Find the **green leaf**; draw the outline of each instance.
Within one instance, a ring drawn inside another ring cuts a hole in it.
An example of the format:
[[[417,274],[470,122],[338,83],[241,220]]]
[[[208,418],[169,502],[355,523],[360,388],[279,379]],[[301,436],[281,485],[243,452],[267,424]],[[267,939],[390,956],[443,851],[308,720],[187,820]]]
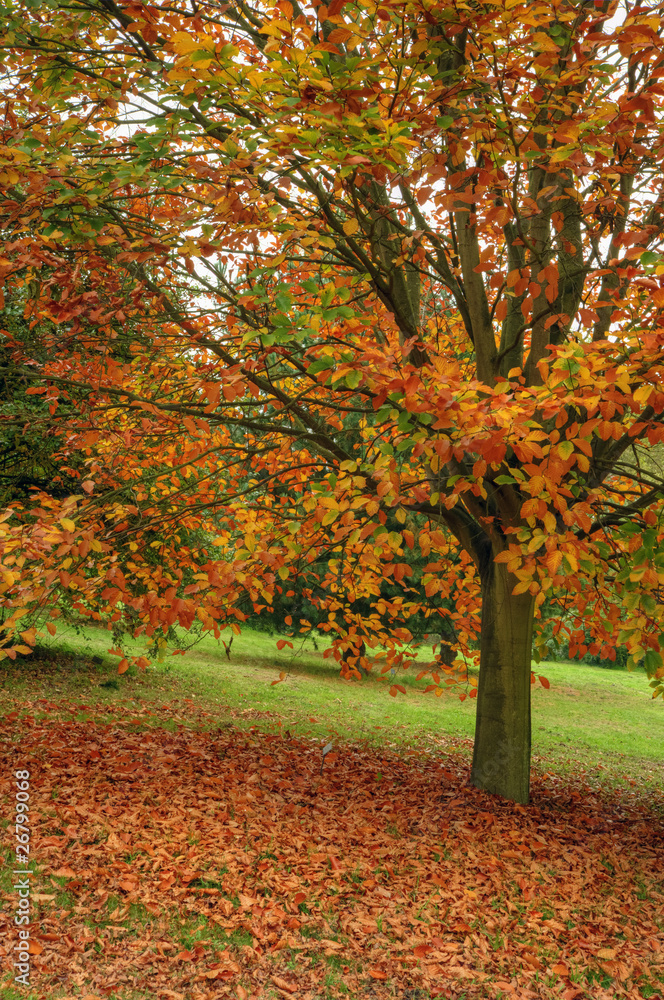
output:
[[[645,655],[644,660],[644,665],[647,673],[651,677],[662,665],[662,658],[660,654],[654,650],[648,650]]]
[[[314,361],[308,368],[308,373],[312,375],[318,374],[322,371],[334,368],[335,366],[335,360],[328,356],[325,356]]]

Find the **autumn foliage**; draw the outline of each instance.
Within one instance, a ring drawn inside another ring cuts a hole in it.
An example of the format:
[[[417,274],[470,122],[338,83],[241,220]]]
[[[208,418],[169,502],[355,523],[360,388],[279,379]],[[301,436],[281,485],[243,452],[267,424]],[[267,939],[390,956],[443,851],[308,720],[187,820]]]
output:
[[[146,635],[154,645],[175,626],[219,632],[292,596],[292,632],[323,631],[346,674],[383,656],[384,673],[408,663],[417,621],[452,640],[458,660],[433,664],[432,690],[460,681],[478,703],[473,783],[525,803],[529,795],[531,658],[549,627],[576,652],[613,657],[619,645],[648,670],[655,695],[662,694],[662,480],[656,452],[663,439],[662,74],[661,6],[579,2],[479,3],[382,2],[145,4],[93,2],[13,6],[3,38],[5,111],[0,158],[4,299],[21,318],[4,329],[3,363],[25,381],[22,409],[6,418],[29,427],[33,399],[46,432],[58,435],[59,476],[9,496],[2,537],[3,655],[23,653],[65,613]],[[471,664],[480,664],[478,690],[467,679]]]
[[[20,705],[2,719],[3,766],[0,787],[8,811],[14,790],[8,778],[19,764],[33,773],[31,818],[37,875],[33,882],[32,989],[43,995],[60,988],[96,997],[144,990],[151,996],[216,1000],[220,998],[371,996],[383,1000],[395,994],[473,1000],[504,994],[517,1000],[640,998],[663,971],[660,797],[632,791],[601,795],[584,773],[568,780],[538,771],[528,809],[467,787],[462,763],[465,746],[441,744],[433,754],[415,748],[406,756],[385,748],[336,745],[335,759],[321,765],[321,741],[214,726],[214,719],[191,704],[138,705],[130,718],[122,706],[54,702],[42,697]],[[12,935],[8,927],[0,954],[1,967],[10,971]],[[10,922],[15,901],[10,890],[1,920]]]

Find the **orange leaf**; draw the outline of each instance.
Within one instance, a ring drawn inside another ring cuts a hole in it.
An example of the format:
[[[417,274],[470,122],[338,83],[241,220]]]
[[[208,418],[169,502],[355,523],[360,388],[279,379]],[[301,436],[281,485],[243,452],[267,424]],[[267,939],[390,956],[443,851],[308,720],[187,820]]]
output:
[[[129,663],[127,659],[123,658],[120,662],[118,666],[118,673],[121,674],[125,673],[129,668]]]
[[[406,690],[404,686],[400,684],[393,684],[390,688],[389,692],[391,696],[396,697],[397,691],[405,695],[406,694]]]
[[[418,958],[422,958],[434,950],[432,946],[427,944],[423,944],[416,946],[413,950],[414,955]]]
[[[293,985],[282,978],[278,976],[272,976],[271,982],[279,989],[287,993],[292,994],[297,992],[297,986]]]
[[[522,957],[525,962],[531,967],[537,969],[542,969],[542,964],[536,955],[528,952],[524,952]]]
[[[540,682],[545,689],[550,689],[550,684],[549,680],[545,677],[541,675],[537,675]]]
[[[388,977],[386,973],[378,969],[373,968],[367,970],[370,977],[377,980],[387,980]]]

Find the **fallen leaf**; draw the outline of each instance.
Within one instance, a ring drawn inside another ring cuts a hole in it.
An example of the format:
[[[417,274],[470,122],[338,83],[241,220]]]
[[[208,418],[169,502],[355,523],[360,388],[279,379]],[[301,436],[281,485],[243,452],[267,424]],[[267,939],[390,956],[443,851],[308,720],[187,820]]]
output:
[[[55,876],[60,877],[67,877],[71,878],[76,876],[76,872],[74,872],[68,865],[64,865],[51,873]]]
[[[272,983],[279,989],[287,993],[292,994],[297,992],[297,986],[293,985],[282,978],[278,976],[273,975],[271,978]]]
[[[432,946],[427,944],[423,944],[416,946],[413,950],[414,955],[418,958],[423,958],[434,950]]]
[[[560,976],[565,976],[569,974],[569,970],[566,964],[562,962],[558,962],[551,967],[554,973]]]

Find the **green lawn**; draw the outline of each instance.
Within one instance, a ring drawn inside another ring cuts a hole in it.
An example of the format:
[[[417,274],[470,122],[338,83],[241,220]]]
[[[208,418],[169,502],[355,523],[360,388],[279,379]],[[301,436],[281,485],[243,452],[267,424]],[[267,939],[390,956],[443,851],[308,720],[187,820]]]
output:
[[[229,662],[222,645],[208,636],[181,656],[167,650],[163,662],[118,677],[116,670],[117,658],[109,655],[110,635],[98,629],[60,636],[52,642],[49,656],[2,663],[3,697],[57,696],[85,702],[131,703],[193,701],[210,711],[215,723],[231,717],[235,726],[281,727],[294,733],[344,740],[362,739],[390,746],[468,744],[474,733],[475,699],[458,700],[459,688],[440,697],[422,693],[427,680],[417,681],[417,669],[402,671],[396,679],[406,687],[406,695],[389,696],[389,681],[372,676],[362,681],[343,681],[332,661],[323,657],[324,643],[316,651],[310,641],[278,651],[275,637],[246,629],[233,643]],[[542,663],[534,669],[549,679],[551,689],[533,685],[533,751],[535,767],[603,773],[610,782],[636,781],[640,785],[660,784],[664,754],[664,701],[652,698],[645,674],[567,663]],[[281,671],[286,671],[286,680],[274,685]],[[142,641],[132,643],[134,651],[142,651]],[[423,650],[422,667],[429,650]]]

